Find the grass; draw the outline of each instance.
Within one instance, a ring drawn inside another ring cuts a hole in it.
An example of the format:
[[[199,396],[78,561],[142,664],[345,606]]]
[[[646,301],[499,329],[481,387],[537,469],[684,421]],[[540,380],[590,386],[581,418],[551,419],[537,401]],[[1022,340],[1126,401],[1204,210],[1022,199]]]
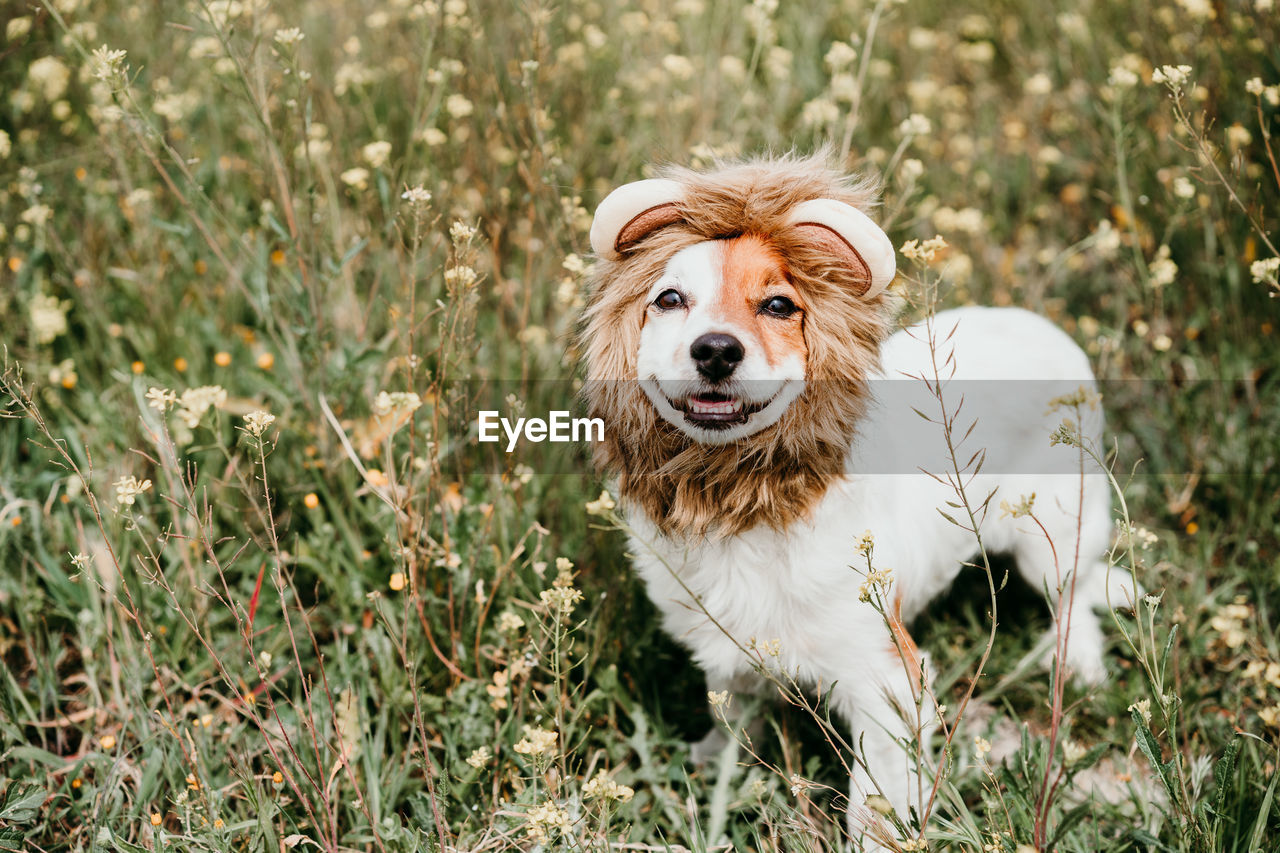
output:
[[[951,771],[924,836],[932,849],[1023,851],[1039,837],[1044,850],[1263,851],[1280,827],[1275,785],[1280,739],[1280,501],[1274,249],[1280,182],[1275,162],[1280,32],[1268,3],[1061,7],[1028,4],[755,3],[344,3],[176,2],[126,8],[59,0],[8,9],[0,70],[0,325],[5,349],[0,453],[0,850],[511,849],[838,850],[841,768],[812,713],[766,705],[757,761],[695,769],[685,747],[711,724],[700,674],[658,626],[609,516],[586,513],[603,488],[579,447],[563,455],[495,453],[466,432],[481,401],[517,396],[530,414],[574,406],[574,328],[590,274],[586,230],[596,201],[655,162],[830,145],[851,169],[884,175],[883,223],[896,243],[943,234],[951,247],[930,272],[944,283],[943,304],[1019,304],[1050,316],[1088,349],[1103,381],[1118,478],[1132,519],[1156,538],[1130,558],[1159,602],[1117,622],[1111,682],[1088,694],[1069,686],[1056,724],[1048,675],[1006,680],[1048,620],[1001,618],[974,713],[959,721]],[[917,626],[948,699],[968,689],[990,625],[984,578],[975,576]],[[1191,66],[1180,86],[1151,81],[1160,65]],[[152,485],[121,505],[115,482],[129,475]],[[1040,782],[1051,769],[1072,779],[1045,803]],[[1004,590],[998,612],[1020,611],[1034,595]],[[260,409],[276,419],[257,436],[243,416]],[[168,389],[183,401],[147,405],[149,388]],[[208,410],[189,390],[215,384]],[[984,764],[974,738],[994,744]]]

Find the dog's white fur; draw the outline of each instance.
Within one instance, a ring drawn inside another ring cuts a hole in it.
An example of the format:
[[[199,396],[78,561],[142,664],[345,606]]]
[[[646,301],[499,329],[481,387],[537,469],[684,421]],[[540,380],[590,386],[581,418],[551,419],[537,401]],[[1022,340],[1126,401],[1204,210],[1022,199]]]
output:
[[[1050,410],[1050,396],[1095,383],[1086,356],[1066,334],[1033,313],[1016,309],[966,308],[937,314],[931,332],[923,326],[902,330],[883,343],[880,378],[872,382],[872,402],[848,457],[846,475],[829,487],[807,519],[782,530],[761,526],[730,536],[676,534],[659,528],[645,512],[628,512],[635,565],[669,632],[689,648],[713,691],[753,689],[759,664],[825,693],[833,710],[847,721],[864,756],[851,777],[850,829],[863,832],[871,815],[858,805],[879,792],[905,820],[924,790],[901,742],[905,739],[927,740],[936,723],[936,709],[921,697],[920,669],[928,674],[927,660],[912,658],[881,613],[859,594],[864,582],[856,544],[865,529],[874,535],[874,566],[893,571],[888,605],[907,623],[949,586],[975,550],[975,536],[939,514],[959,515],[954,488],[921,470],[945,475],[950,465],[942,428],[913,414],[912,407],[936,417],[939,405],[922,379],[944,378],[943,398],[954,414],[967,381],[1057,380],[1011,386],[1008,398],[984,395],[984,403],[957,418],[957,442],[975,416],[981,425],[959,448],[961,465],[979,446],[999,451],[1000,464],[965,480],[968,500],[976,505],[992,494],[988,510],[979,513],[986,550],[1014,554],[1020,573],[1071,621],[1065,663],[1079,680],[1093,684],[1105,678],[1103,633],[1095,608],[1128,605],[1135,596],[1130,578],[1108,573],[1105,557],[1112,529],[1108,483],[1095,469],[1081,475],[1076,448],[1048,446],[1065,413]],[[646,295],[650,303],[670,288],[678,289],[685,302],[678,311],[650,308],[638,345],[637,378],[660,415],[695,441],[721,444],[772,426],[805,387],[804,358],[765,355],[754,331],[716,309],[723,288],[722,240],[708,240],[678,251]],[[712,430],[692,422],[670,403],[704,386],[689,352],[692,342],[705,333],[733,334],[746,352],[732,378],[735,396],[767,405],[740,425]],[[1034,492],[1035,520],[998,512],[1001,500],[1016,504]],[[1100,441],[1102,415],[1092,411],[1081,426],[1086,441]],[[742,650],[754,639],[777,651],[753,656]],[[1047,454],[1061,466],[1045,468]]]

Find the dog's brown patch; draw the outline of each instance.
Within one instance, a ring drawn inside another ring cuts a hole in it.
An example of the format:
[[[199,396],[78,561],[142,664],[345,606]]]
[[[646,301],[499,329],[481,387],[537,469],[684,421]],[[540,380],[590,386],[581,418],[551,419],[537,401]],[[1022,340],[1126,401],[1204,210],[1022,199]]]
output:
[[[895,597],[892,609],[884,614],[892,635],[892,642],[888,650],[892,654],[898,656],[913,685],[921,685],[923,677],[922,659],[918,648],[906,628],[902,618],[902,594]]]
[[[875,195],[868,183],[854,184],[819,158],[784,157],[731,164],[706,173],[674,168],[665,175],[681,182],[687,190],[679,221],[648,235],[619,261],[598,261],[583,333],[588,377],[585,392],[591,415],[606,421],[605,441],[593,445],[598,466],[616,476],[623,499],[646,513],[664,532],[674,535],[732,535],[760,525],[782,528],[807,517],[817,501],[839,477],[865,405],[867,376],[878,367],[878,349],[890,330],[893,314],[891,298],[884,292],[865,300],[865,269],[852,269],[843,256],[833,255],[801,227],[786,224],[786,215],[797,202],[830,197],[866,209]],[[804,306],[803,341],[806,352],[806,389],[774,426],[723,447],[696,443],[660,416],[637,383],[636,360],[649,289],[678,250],[705,240],[735,238],[746,234],[766,237]]]
[[[803,298],[790,283],[782,257],[767,239],[758,235],[746,235],[724,241],[721,256],[722,283],[712,311],[730,326],[750,333],[751,337],[760,344],[769,365],[774,368],[782,360],[793,357],[804,360],[805,350],[801,312],[787,318],[772,317],[761,313],[760,307],[769,297],[782,296],[790,299],[803,310]]]

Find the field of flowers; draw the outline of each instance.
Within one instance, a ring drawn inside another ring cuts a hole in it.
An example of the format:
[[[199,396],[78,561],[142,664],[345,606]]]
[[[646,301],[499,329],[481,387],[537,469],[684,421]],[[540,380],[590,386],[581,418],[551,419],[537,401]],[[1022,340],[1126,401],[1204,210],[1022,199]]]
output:
[[[603,194],[658,164],[827,147],[841,166],[882,177],[880,221],[897,245],[942,235],[930,263],[903,267],[906,296],[926,282],[940,304],[1021,305],[1051,317],[1089,351],[1103,383],[1116,464],[1119,564],[1134,567],[1151,596],[1112,623],[1111,681],[1087,693],[1025,663],[1050,618],[1031,589],[1003,589],[989,661],[974,684],[993,616],[985,577],[974,571],[917,626],[953,729],[932,814],[903,833],[904,851],[1269,851],[1280,831],[1280,355],[1280,141],[1280,14],[1272,0],[1034,3],[728,0],[167,0],[151,3],[22,0],[0,12],[0,851],[841,850],[846,759],[818,709],[756,702],[763,730],[736,754],[697,768],[686,746],[715,724],[700,673],[668,636],[629,569],[613,500],[584,450],[510,456],[474,441],[478,400],[536,413],[576,406],[576,329],[591,274],[589,216]]]

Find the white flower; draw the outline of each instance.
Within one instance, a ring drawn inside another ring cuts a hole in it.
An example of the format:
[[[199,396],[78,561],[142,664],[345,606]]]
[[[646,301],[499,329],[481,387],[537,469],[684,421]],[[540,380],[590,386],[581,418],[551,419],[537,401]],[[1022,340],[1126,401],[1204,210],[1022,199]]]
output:
[[[152,483],[149,479],[140,481],[135,477],[131,475],[127,477],[122,477],[113,484],[116,491],[116,498],[118,505],[133,506],[137,496],[148,490],[152,487]]]
[[[401,195],[402,199],[408,202],[410,207],[421,210],[426,207],[432,201],[432,194],[420,185],[415,187],[408,189]]]
[[[52,216],[52,209],[49,205],[41,204],[37,204],[25,209],[20,216],[20,220],[37,228],[43,227]]]
[[[553,730],[546,730],[538,727],[534,727],[527,724],[523,726],[524,737],[514,745],[514,751],[520,754],[536,756],[550,753],[555,750],[558,733]]]
[[[348,186],[357,189],[366,189],[370,175],[368,170],[362,167],[355,167],[344,171],[340,175],[341,181]]]
[[[864,602],[870,602],[874,598],[881,599],[893,583],[892,569],[873,569],[868,570],[859,588],[859,599]]]
[[[830,124],[838,119],[840,114],[839,108],[833,100],[825,97],[817,97],[804,104],[801,119],[804,125],[811,127],[819,127]]]
[[[1238,123],[1234,123],[1225,129],[1225,135],[1229,146],[1234,149],[1242,148],[1250,144],[1252,140],[1252,135],[1248,129]]]
[[[1024,82],[1024,91],[1033,95],[1042,95],[1049,94],[1053,89],[1051,78],[1046,74],[1042,72],[1036,74],[1029,78]]]
[[[270,427],[275,420],[275,416],[267,412],[260,410],[256,410],[249,413],[244,416],[244,430],[254,437],[260,437],[266,429]]]
[[[1246,82],[1245,87],[1247,93],[1257,96],[1261,96],[1265,90],[1265,88],[1260,78],[1255,76],[1251,78]]]
[[[600,770],[594,778],[585,784],[582,790],[583,798],[588,800],[599,799],[613,800],[622,803],[630,801],[634,795],[634,790],[627,786],[620,785],[608,777],[606,771]]]
[[[1172,283],[1175,279],[1179,269],[1176,263],[1171,260],[1169,247],[1163,244],[1158,250],[1156,255],[1149,267],[1151,283],[1152,287],[1159,288]]]
[[[1018,502],[1015,504],[1011,504],[1006,500],[1001,500],[1000,505],[1001,514],[1000,518],[1010,517],[1014,518],[1033,517],[1035,498],[1035,491],[1028,495],[1020,495]]]
[[[748,648],[755,651],[774,657],[780,656],[781,650],[781,641],[778,637],[765,641],[760,641],[753,636],[748,643]]]
[[[148,406],[159,411],[167,411],[169,407],[177,402],[177,396],[173,391],[152,386],[146,393],[145,398],[148,402]]]
[[[548,800],[532,809],[526,814],[527,825],[526,830],[531,840],[539,844],[543,844],[552,838],[568,832],[572,825],[572,820],[567,811],[552,801]]]
[[[1121,89],[1134,87],[1139,81],[1139,77],[1135,72],[1124,66],[1116,66],[1110,69],[1108,80],[1108,84],[1113,87]]]
[[[455,118],[464,118],[471,115],[474,108],[472,102],[462,94],[455,93],[448,96],[445,103],[445,108],[449,115]]]
[[[673,78],[680,81],[690,80],[694,75],[696,70],[693,62],[683,55],[669,54],[661,60],[662,68]]]
[[[362,157],[373,169],[378,169],[385,165],[388,160],[392,150],[392,147],[390,142],[380,140],[369,143],[362,147],[361,152]]]
[[[434,127],[424,128],[418,135],[418,138],[429,147],[437,147],[443,144],[448,140],[448,136],[442,131]]]
[[[1177,0],[1178,5],[1182,7],[1191,18],[1201,21],[1212,20],[1217,16],[1210,0]]]
[[[51,102],[55,101],[65,93],[70,77],[70,71],[62,61],[55,57],[47,56],[34,61],[28,69],[28,80],[34,86],[39,87],[46,101]]]
[[[193,387],[184,392],[178,400],[178,407],[177,414],[187,427],[193,429],[198,425],[205,412],[212,408],[221,408],[226,401],[227,393],[225,389],[217,385]]]
[[[918,240],[910,240],[903,244],[899,251],[907,258],[920,261],[926,264],[933,261],[937,253],[948,246],[945,239],[938,235],[922,243]]]
[[[577,603],[583,600],[583,595],[581,591],[571,586],[557,586],[539,592],[539,597],[543,604],[550,608],[557,617],[563,618],[569,615]]]
[[[1275,284],[1280,276],[1280,256],[1266,259],[1254,261],[1250,266],[1250,273],[1254,282]]]
[[[832,44],[824,58],[827,65],[832,71],[839,71],[851,66],[857,57],[857,52],[848,42],[840,41]]]
[[[1154,533],[1141,525],[1133,524],[1126,528],[1123,522],[1120,522],[1119,528],[1121,533],[1127,533],[1127,537],[1142,550],[1147,550],[1159,542],[1159,537]]]
[[[1196,197],[1196,189],[1194,184],[1191,180],[1184,176],[1180,176],[1174,179],[1173,186],[1174,195],[1180,198],[1188,199]]]
[[[859,539],[856,546],[859,553],[865,557],[870,557],[874,550],[874,536],[871,530],[867,529]]]
[[[105,45],[93,51],[92,57],[93,67],[92,74],[95,79],[109,82],[120,81],[128,67],[123,64],[128,52],[124,50],[113,50]]]
[[[376,415],[382,416],[398,410],[413,412],[423,404],[420,397],[416,392],[390,392],[382,391],[377,396],[373,405],[373,410]]]
[[[68,331],[66,313],[72,302],[61,300],[48,294],[38,293],[32,298],[28,311],[33,335],[37,344],[47,344]]]
[[[1108,257],[1114,254],[1121,246],[1121,236],[1119,231],[1113,227],[1110,221],[1105,219],[1100,221],[1093,234],[1094,247],[1103,257]]]
[[[1181,92],[1184,85],[1189,78],[1192,70],[1191,66],[1185,65],[1162,65],[1152,73],[1152,82],[1164,84],[1172,92],[1176,94]]]
[[[5,39],[10,42],[17,41],[27,36],[31,29],[32,20],[30,16],[14,17],[6,23],[5,32]]]
[[[599,498],[593,501],[589,501],[585,505],[586,512],[590,515],[599,516],[605,516],[617,506],[615,501],[607,490],[601,492]]]
[[[523,619],[517,614],[510,610],[505,610],[499,615],[497,626],[499,631],[503,633],[512,633],[524,627],[525,623]]]
[[[493,756],[492,752],[488,746],[483,746],[473,751],[465,760],[467,764],[475,769],[479,769],[484,766],[491,760]]]
[[[909,158],[902,161],[899,172],[903,180],[907,182],[911,182],[920,178],[924,172],[924,165],[919,159]]]
[[[291,46],[296,44],[305,38],[305,34],[297,27],[290,27],[292,28],[277,29],[274,34],[273,40],[278,44],[282,46]]]
[[[220,408],[226,397],[226,391],[219,386],[201,386],[187,390],[178,398],[176,413],[178,417],[188,428],[193,429],[198,426],[203,415],[211,408]]]
[[[457,220],[452,223],[450,227],[450,235],[452,242],[456,245],[461,245],[466,243],[472,239],[477,233],[477,228],[461,220]]]
[[[932,129],[932,125],[928,118],[918,113],[912,113],[908,118],[901,122],[898,128],[899,132],[904,136],[921,136],[928,135]]]
[[[467,265],[458,265],[446,269],[444,276],[446,283],[452,286],[468,287],[475,283],[478,279],[478,274],[475,269]]]

